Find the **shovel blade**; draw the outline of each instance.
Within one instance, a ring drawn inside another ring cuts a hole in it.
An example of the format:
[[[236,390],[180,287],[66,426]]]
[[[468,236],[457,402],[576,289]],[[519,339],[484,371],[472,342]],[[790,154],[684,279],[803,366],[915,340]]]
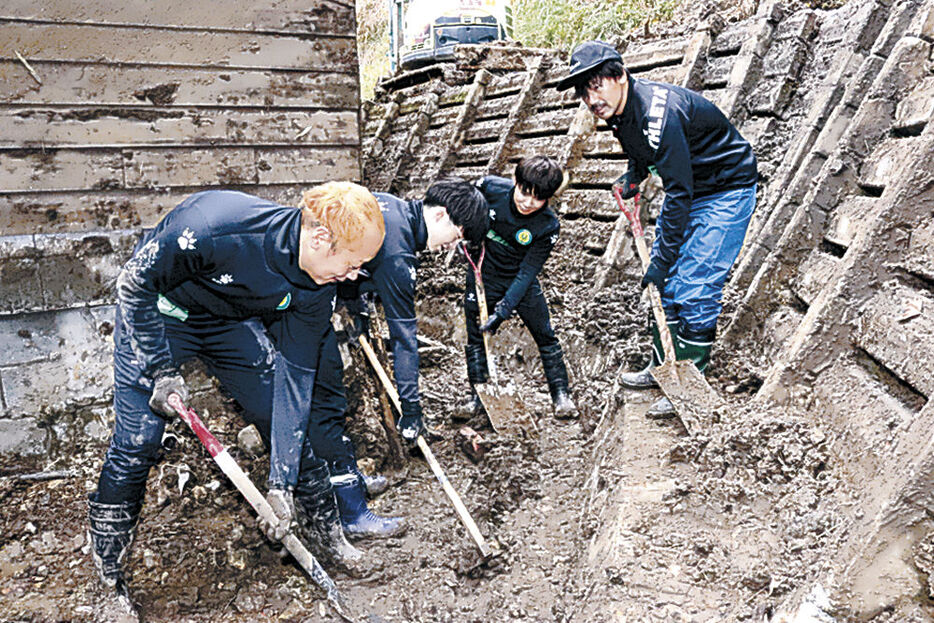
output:
[[[489,383],[475,384],[475,389],[495,431],[500,434],[515,434],[522,430],[529,431],[536,428],[528,413],[526,406],[518,394],[514,384],[503,386]]]
[[[712,421],[712,412],[723,402],[693,363],[687,360],[680,360],[674,362],[666,361],[652,370],[652,374],[665,396],[670,400],[689,435],[703,427],[704,423]]]

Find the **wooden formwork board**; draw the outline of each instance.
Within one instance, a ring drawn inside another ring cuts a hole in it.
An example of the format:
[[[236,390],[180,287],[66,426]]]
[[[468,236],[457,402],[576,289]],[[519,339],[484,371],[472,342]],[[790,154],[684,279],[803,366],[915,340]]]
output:
[[[859,167],[859,178],[860,184],[867,187],[882,188],[893,181],[900,175],[899,170],[905,159],[905,154],[912,154],[921,143],[922,137],[889,137],[877,146],[869,157],[864,160]]]
[[[708,58],[703,72],[702,83],[704,88],[721,88],[726,87],[729,79],[729,75],[736,59],[730,56],[724,56],[720,57],[712,57]]]
[[[597,131],[584,138],[582,142],[582,153],[590,155],[603,154],[613,156],[617,156],[623,152],[619,142],[611,131]]]
[[[815,247],[797,268],[797,273],[791,285],[794,292],[802,301],[809,305],[813,303],[823,287],[832,282],[840,261],[836,256],[824,252]]]
[[[67,109],[0,109],[0,126],[5,130],[0,136],[0,148],[12,148],[40,144],[46,148],[119,145],[140,147],[147,145],[212,145],[235,144],[353,145],[357,143],[356,113],[352,111],[268,111],[136,107],[116,108],[87,106]]]
[[[477,106],[476,115],[476,120],[483,120],[483,119],[496,116],[504,118],[508,116],[516,100],[517,95],[510,96],[491,100],[486,98]]]
[[[552,131],[558,131],[567,132],[578,109],[574,108],[572,109],[563,109],[549,110],[532,114],[522,120],[517,124],[516,131],[516,135],[521,137],[524,134],[536,133]]]
[[[738,54],[743,43],[749,36],[749,29],[750,25],[748,20],[727,25],[713,40],[708,52],[708,62],[712,57],[731,56]]]
[[[563,192],[558,203],[560,213],[570,215],[596,219],[601,221],[614,220],[619,216],[620,212],[616,204],[609,187],[605,189],[580,189],[572,187]]]
[[[23,235],[37,233],[75,232],[103,229],[122,229],[153,226],[165,214],[190,194],[203,188],[199,186],[156,191],[144,189],[132,190],[121,189],[78,192],[48,192],[0,194],[0,229],[6,236]],[[231,187],[286,205],[298,205],[302,192],[311,182],[292,185],[260,185]]]
[[[157,98],[155,105],[164,105],[159,99],[166,97],[165,105],[186,106],[211,106],[264,108],[277,107],[352,109],[356,107],[359,95],[357,77],[351,74],[336,74],[235,70],[228,71],[204,70],[195,68],[121,67],[102,65],[76,65],[38,61],[31,64],[43,81],[41,85],[34,82],[20,62],[0,60],[0,103],[28,105],[91,105],[112,106],[135,105]]]
[[[557,158],[558,156],[569,139],[563,135],[553,135],[551,136],[540,136],[529,138],[522,138],[512,141],[505,153],[506,158],[513,161],[517,161],[530,156],[541,155]]]
[[[469,143],[479,141],[494,140],[498,139],[506,123],[506,119],[500,118],[488,119],[474,123],[466,130],[464,137],[464,142]]]
[[[492,78],[486,88],[486,97],[492,99],[515,94],[520,90],[527,78],[527,72],[513,72],[503,75],[497,75]]]
[[[324,33],[344,34],[352,38],[355,30],[355,17],[353,4],[331,0],[284,0],[277,2],[275,8],[270,8],[268,3],[245,4],[239,0],[213,0],[207,3],[183,1],[143,2],[126,2],[122,0],[95,0],[91,2],[62,2],[58,0],[5,0],[0,11],[0,18],[14,18],[73,23],[84,22],[123,24],[139,24],[147,27],[162,26],[188,27],[199,30],[208,28],[221,29],[241,29],[247,31],[276,31],[301,33],[308,36]]]
[[[849,196],[837,205],[830,217],[830,221],[825,233],[825,238],[831,242],[844,248],[848,248],[860,227],[865,223],[864,216],[873,212],[873,205],[881,199],[869,196]]]
[[[452,124],[458,117],[462,109],[461,105],[454,107],[441,108],[435,111],[431,118],[429,127],[435,128]]]
[[[627,168],[627,164],[625,160],[592,159],[588,158],[584,158],[577,163],[571,172],[572,183],[579,184],[592,184],[611,185]]]
[[[676,39],[664,39],[638,46],[626,51],[622,56],[625,66],[634,74],[640,74],[656,67],[674,65],[680,63],[690,40],[688,37]]]
[[[166,148],[44,151],[40,149],[0,152],[0,192],[49,191],[83,191],[122,188],[161,188],[202,185],[294,183],[311,180],[321,181],[334,178],[353,179],[358,175],[358,149],[354,147],[322,148],[273,148],[231,147],[189,148],[170,147]]]
[[[0,22],[0,39],[6,43],[0,54],[10,60],[18,50],[32,64],[42,61],[64,60],[92,64],[120,65],[129,63],[150,66],[182,66],[195,67],[283,69],[302,70],[326,68],[328,72],[353,73],[356,69],[356,42],[348,37],[305,37],[276,33],[163,30],[157,33],[145,32],[136,27],[90,24],[51,24],[15,22]],[[138,44],[141,36],[145,36],[149,44],[144,48]]]
[[[477,166],[481,165],[485,166],[491,156],[494,145],[493,143],[484,143],[480,144],[471,144],[462,146],[457,152],[456,161],[458,165]]]
[[[858,345],[907,384],[926,397],[934,396],[934,315],[930,311],[934,306],[934,300],[929,293],[904,285],[889,284],[876,294],[863,309],[857,331],[856,340]],[[914,315],[905,312],[911,304],[921,307],[921,313]]]

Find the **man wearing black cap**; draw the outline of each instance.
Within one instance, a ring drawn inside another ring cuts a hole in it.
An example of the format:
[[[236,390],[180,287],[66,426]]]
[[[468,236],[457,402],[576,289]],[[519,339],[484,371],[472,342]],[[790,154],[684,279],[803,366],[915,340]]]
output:
[[[729,271],[738,256],[755,204],[758,165],[751,146],[713,103],[692,90],[674,85],[633,78],[625,68],[620,55],[610,44],[593,40],[577,46],[571,56],[569,75],[558,84],[558,91],[572,88],[595,116],[607,121],[629,161],[628,169],[616,182],[627,199],[637,196],[640,184],[651,172],[659,175],[666,194],[657,222],[651,260],[642,281],[642,288],[651,283],[657,285],[674,338],[677,359],[691,359],[703,373],[709,360],[721,307],[720,299]],[[623,375],[623,385],[636,389],[657,387],[650,370],[663,359],[658,330],[653,324],[653,358],[644,370]],[[670,402],[663,397],[648,412],[658,418],[675,412]]]

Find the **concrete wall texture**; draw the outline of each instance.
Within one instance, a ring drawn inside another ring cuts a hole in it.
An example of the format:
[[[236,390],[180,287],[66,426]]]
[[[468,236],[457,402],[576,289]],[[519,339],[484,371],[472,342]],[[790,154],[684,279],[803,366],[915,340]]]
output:
[[[186,195],[206,188],[234,188],[294,206],[303,187],[330,179],[360,180],[359,96],[354,3],[327,0],[242,3],[225,0],[209,3],[169,2],[147,3],[10,0],[0,7],[0,225],[0,454],[43,455],[81,434],[107,437],[110,394],[114,280],[144,227],[152,225]]]
[[[827,566],[843,571],[820,579],[850,616],[861,621],[921,593],[927,581],[912,562],[912,548],[933,533],[934,429],[934,247],[934,63],[934,2],[918,0],[852,0],[834,11],[788,10],[779,2],[762,2],[753,18],[727,25],[713,18],[689,36],[627,45],[623,58],[634,75],[690,86],[716,102],[755,146],[760,164],[760,198],[743,253],[727,288],[721,349],[741,353],[762,384],[754,399],[764,405],[800,405],[833,434],[832,447],[847,481],[861,494],[847,538]],[[387,81],[378,100],[365,106],[364,163],[367,180],[377,188],[415,196],[442,173],[474,177],[493,171],[509,174],[519,158],[538,152],[557,156],[570,171],[571,183],[558,204],[563,230],[580,233],[599,263],[595,285],[608,285],[639,270],[629,246],[625,223],[609,199],[610,184],[625,168],[617,142],[569,95],[551,88],[564,72],[565,59],[549,50],[465,52],[459,62]],[[658,191],[646,188],[650,215],[658,212]]]

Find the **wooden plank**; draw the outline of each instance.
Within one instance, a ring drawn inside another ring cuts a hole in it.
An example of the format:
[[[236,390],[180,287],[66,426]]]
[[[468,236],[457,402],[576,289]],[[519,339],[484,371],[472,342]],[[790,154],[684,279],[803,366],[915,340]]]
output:
[[[815,300],[823,287],[832,282],[840,259],[834,256],[814,248],[809,255],[798,267],[797,276],[793,284],[793,290],[803,301],[809,305]]]
[[[318,148],[274,149],[228,148],[125,151],[126,175],[126,188],[165,188],[203,184],[220,185],[290,183],[301,183],[307,180],[318,181],[332,179],[359,179],[358,149],[349,148]]]
[[[734,64],[735,57],[725,56],[708,58],[703,73],[703,83],[705,88],[722,88],[726,86],[728,82],[730,72]]]
[[[566,133],[576,113],[576,109],[558,109],[539,112],[528,117],[520,122],[516,129],[516,134],[521,137],[524,134],[549,131],[560,131]]]
[[[465,142],[470,142],[479,139],[494,139],[498,138],[506,121],[506,119],[497,119],[479,121],[471,125],[466,132],[464,138]]]
[[[612,155],[616,157],[622,156],[622,149],[619,142],[613,134],[609,131],[599,131],[591,134],[583,140],[583,148],[582,153],[590,155],[597,154],[603,154]]]
[[[481,144],[471,144],[462,146],[457,153],[456,160],[459,166],[467,162],[471,167],[476,164],[481,164],[485,165],[488,161],[494,147],[495,143],[485,143]]]
[[[905,154],[913,153],[921,142],[921,137],[889,137],[874,149],[872,155],[861,163],[859,170],[859,177],[860,183],[866,186],[878,188],[883,188],[890,182],[900,177],[900,167],[903,163]]]
[[[512,106],[515,103],[516,95],[492,100],[485,99],[478,105],[476,115],[476,120],[482,120],[494,116],[500,116],[505,119],[508,116]]]
[[[37,145],[49,147],[85,145],[134,146],[165,144],[274,144],[291,143],[311,145],[320,144],[335,144],[352,145],[357,143],[357,114],[352,111],[286,111],[264,112],[207,109],[193,110],[136,106],[124,108],[24,109],[0,110],[0,125],[4,130],[0,137],[0,149]]]
[[[124,229],[138,227],[150,227],[156,224],[163,215],[192,193],[211,188],[236,189],[286,205],[297,205],[303,190],[326,179],[314,180],[310,179],[304,184],[263,186],[259,185],[210,186],[206,184],[194,187],[155,191],[144,189],[127,190],[123,189],[75,192],[44,192],[17,194],[0,194],[0,230],[6,236],[58,232],[81,232],[97,229]]]
[[[429,128],[435,128],[453,123],[457,118],[461,110],[461,106],[456,106],[454,107],[442,108],[436,111],[432,116]]]
[[[13,50],[20,52],[29,62],[64,60],[106,64],[135,63],[145,65],[173,65],[194,67],[225,66],[245,68],[316,69],[332,72],[355,72],[357,66],[356,41],[343,37],[325,37],[307,38],[295,36],[254,33],[163,31],[156,35],[139,28],[87,25],[40,24],[16,22],[0,22],[0,39],[6,43],[0,50],[0,59],[9,61],[16,60]],[[146,46],[139,45],[141,36],[146,38]]]
[[[503,96],[508,92],[517,92],[522,86],[527,76],[527,72],[511,72],[501,76],[494,76],[487,87],[486,98],[493,99]]]
[[[194,106],[200,105],[227,106],[327,108],[356,109],[359,102],[359,88],[356,75],[233,70],[222,72],[194,69],[170,68],[147,68],[70,65],[37,61],[33,66],[44,83],[38,86],[19,62],[0,61],[0,103],[77,105],[90,104],[123,105],[151,102],[157,105]]]
[[[85,152],[68,150],[60,151],[52,150],[33,149],[0,153],[0,191],[61,190],[75,189],[114,188],[123,187],[123,158],[119,150]]]
[[[570,171],[572,183],[577,184],[599,184],[608,186],[614,182],[627,168],[627,164],[625,160],[614,160],[592,159],[583,159]]]
[[[230,29],[234,28],[255,31],[281,31],[307,33],[341,33],[349,35],[355,33],[355,17],[353,3],[330,0],[277,0],[273,7],[268,3],[244,3],[237,0],[214,0],[202,3],[176,0],[157,2],[126,2],[122,0],[95,0],[91,2],[63,2],[59,0],[5,0],[0,11],[0,16],[7,18],[21,18],[69,23],[85,22],[121,24],[169,25],[194,28],[200,30],[208,28]]]
[[[845,248],[849,247],[860,226],[866,224],[865,215],[871,213],[873,204],[880,199],[866,196],[850,196],[843,200],[836,208],[831,216],[830,224],[825,235],[826,239]]]
[[[359,149],[346,147],[344,148],[256,149],[256,156],[258,172],[258,183],[263,184],[281,183],[296,184],[311,180],[319,181],[336,180],[360,181]]]
[[[511,145],[506,148],[506,158],[513,161],[536,155],[545,155],[556,159],[562,148],[569,139],[563,135],[553,135],[514,140]]]
[[[612,219],[619,216],[620,212],[610,191],[601,189],[577,189],[572,187],[564,191],[556,203],[560,213],[604,220]]]

